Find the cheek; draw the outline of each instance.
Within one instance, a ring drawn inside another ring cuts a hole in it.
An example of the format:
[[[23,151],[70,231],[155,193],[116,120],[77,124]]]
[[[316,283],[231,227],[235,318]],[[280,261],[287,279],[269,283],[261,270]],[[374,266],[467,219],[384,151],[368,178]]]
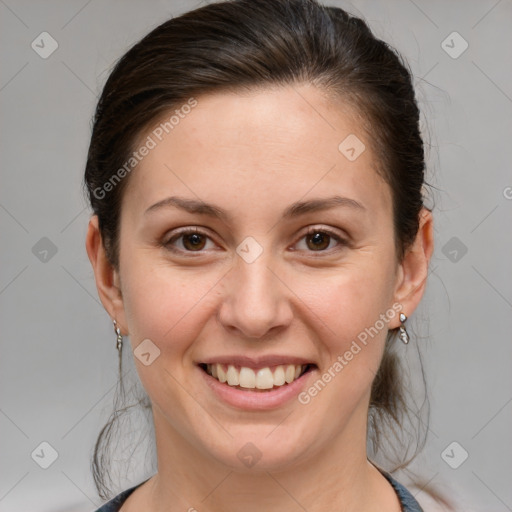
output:
[[[145,272],[144,265],[130,267],[125,274],[129,277],[123,284],[123,300],[133,349],[144,339],[148,338],[156,344],[161,351],[178,353],[183,351],[198,335],[205,318],[212,314],[210,297],[215,293],[215,286],[218,279],[211,275],[188,272],[173,272],[172,269],[155,267]]]
[[[302,299],[305,306],[311,310],[317,318],[317,324],[323,324],[324,341],[334,351],[338,352],[346,347],[353,340],[365,337],[359,335],[376,324],[381,314],[385,314],[389,306],[390,293],[388,280],[384,279],[382,274],[368,270],[355,272],[345,271],[334,273],[327,278],[310,280],[302,280],[300,287],[296,287],[297,293]],[[385,334],[388,326],[382,326],[380,321],[377,328]]]
[[[315,286],[310,282],[304,282],[302,296],[304,301],[303,312],[310,310],[311,329],[322,354],[321,367],[318,377],[301,397],[302,403],[311,404],[319,418],[329,415],[333,420],[333,432],[340,428],[353,412],[369,395],[372,383],[380,365],[388,330],[388,323],[396,314],[389,304],[389,284],[382,276],[371,272],[355,273],[326,278],[322,287]]]
[[[186,423],[201,424],[200,410],[192,410],[187,404],[189,396],[184,389],[188,389],[188,377],[190,373],[191,355],[195,340],[199,338],[206,322],[214,313],[210,298],[215,292],[215,285],[218,280],[209,276],[199,277],[190,273],[172,272],[168,269],[161,268],[145,272],[132,268],[128,282],[123,284],[125,310],[130,334],[130,340],[139,379],[152,401],[160,410],[169,412],[169,404],[173,404],[168,419],[185,436],[187,431]],[[147,338],[158,347],[159,355],[150,365],[146,366],[137,361],[137,346]]]
[[[222,272],[177,271],[164,266],[155,266],[148,270],[147,264],[128,264],[123,281],[123,299],[129,330],[134,348],[144,339],[149,338],[162,350],[175,352],[184,350],[200,333],[205,324],[222,302],[222,297],[230,292],[222,278]],[[286,280],[293,292],[285,299],[294,303],[298,322],[308,323],[314,337],[319,337],[323,346],[335,357],[353,340],[376,322],[389,305],[388,283],[379,272],[359,268],[338,270],[327,273],[316,273],[286,272]]]

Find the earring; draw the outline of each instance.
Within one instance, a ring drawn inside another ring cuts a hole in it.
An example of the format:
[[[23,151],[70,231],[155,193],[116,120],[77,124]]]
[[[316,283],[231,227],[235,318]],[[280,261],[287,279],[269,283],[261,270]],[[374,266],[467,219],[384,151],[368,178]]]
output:
[[[113,320],[114,330],[116,334],[117,337],[116,342],[116,347],[119,352],[120,352],[122,348],[123,338],[120,329],[117,325],[117,321],[115,320]]]
[[[406,344],[409,342],[409,336],[404,325],[404,323],[407,319],[407,317],[404,313],[400,313],[399,317],[401,322],[401,326],[399,328],[399,336],[403,343]]]

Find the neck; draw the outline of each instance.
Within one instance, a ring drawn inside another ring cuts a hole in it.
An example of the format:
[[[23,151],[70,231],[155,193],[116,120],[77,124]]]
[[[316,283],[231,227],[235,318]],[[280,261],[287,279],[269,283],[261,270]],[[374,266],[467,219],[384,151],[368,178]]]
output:
[[[357,417],[346,425],[342,432],[320,448],[303,456],[298,448],[298,458],[284,468],[266,468],[259,463],[244,471],[222,464],[190,443],[188,439],[172,428],[162,414],[155,407],[153,413],[154,418],[158,458],[158,473],[151,480],[151,484],[148,488],[148,509],[157,512],[189,511],[258,512],[264,509],[287,511],[306,510],[310,512],[319,512],[327,509],[347,512],[373,510],[398,510],[396,494],[375,467],[368,462],[366,452],[366,414],[357,422]],[[382,507],[387,501],[389,508]]]

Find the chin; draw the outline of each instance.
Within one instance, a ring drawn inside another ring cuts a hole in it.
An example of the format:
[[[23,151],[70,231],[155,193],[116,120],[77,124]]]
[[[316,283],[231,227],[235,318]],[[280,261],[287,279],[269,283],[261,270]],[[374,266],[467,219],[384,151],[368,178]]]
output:
[[[255,431],[254,425],[239,426],[236,430],[234,427],[227,429],[234,437],[226,436],[225,441],[212,446],[211,442],[203,448],[209,452],[212,458],[238,473],[271,472],[278,472],[288,470],[306,458],[308,441],[307,437],[298,432],[294,436],[289,428],[282,432],[278,431],[281,428],[277,424],[261,426]]]

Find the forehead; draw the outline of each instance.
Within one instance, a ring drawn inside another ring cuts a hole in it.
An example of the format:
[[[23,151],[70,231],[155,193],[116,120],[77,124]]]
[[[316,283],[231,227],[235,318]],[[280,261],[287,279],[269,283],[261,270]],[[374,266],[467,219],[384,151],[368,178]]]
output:
[[[371,148],[369,139],[358,119],[357,112],[342,101],[334,102],[313,86],[299,85],[240,93],[218,93],[196,97],[197,104],[191,109],[176,108],[157,121],[139,140],[139,146],[151,139],[153,148],[143,157],[130,176],[123,203],[131,202],[130,212],[138,214],[165,196],[177,194],[223,204],[226,209],[255,209],[259,205],[268,212],[268,204],[287,204],[308,196],[315,197],[337,194],[360,200],[379,215],[391,212],[391,197],[389,187],[376,172],[377,162]]]

